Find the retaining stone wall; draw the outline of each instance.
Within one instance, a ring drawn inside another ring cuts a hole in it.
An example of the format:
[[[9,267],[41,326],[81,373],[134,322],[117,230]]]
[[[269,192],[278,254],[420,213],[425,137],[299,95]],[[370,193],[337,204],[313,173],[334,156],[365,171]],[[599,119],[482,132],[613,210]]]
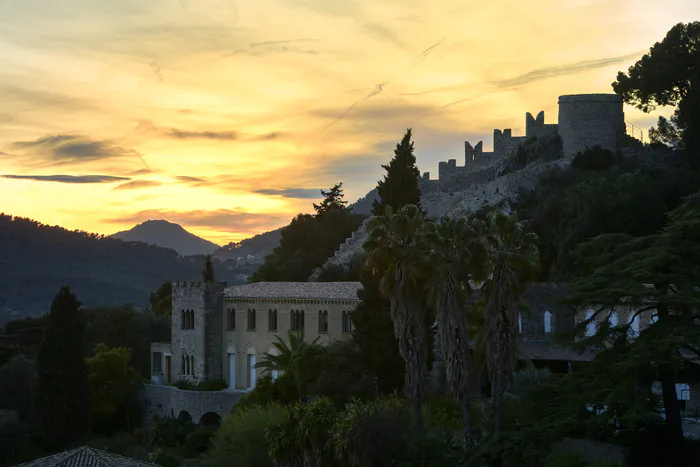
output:
[[[170,417],[177,418],[182,411],[188,412],[194,423],[199,423],[204,414],[212,412],[218,414],[222,419],[230,412],[232,407],[245,393],[228,391],[199,391],[183,390],[172,386],[143,385],[139,388],[138,397],[143,413],[142,422],[145,428],[153,429],[155,417]]]

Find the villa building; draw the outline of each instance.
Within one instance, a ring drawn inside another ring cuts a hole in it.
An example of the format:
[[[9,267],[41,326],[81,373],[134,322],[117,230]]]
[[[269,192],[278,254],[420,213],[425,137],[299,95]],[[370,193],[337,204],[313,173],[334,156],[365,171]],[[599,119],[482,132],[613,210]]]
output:
[[[152,381],[157,384],[166,384],[181,380],[196,384],[201,381],[223,379],[231,389],[244,390],[253,388],[262,370],[254,368],[262,353],[275,353],[273,345],[278,337],[287,341],[287,331],[303,331],[308,342],[318,339],[318,343],[325,344],[351,335],[352,325],[350,314],[359,301],[357,292],[361,287],[360,282],[263,282],[227,287],[225,283],[173,282],[172,297],[171,343],[151,343],[152,367]]]

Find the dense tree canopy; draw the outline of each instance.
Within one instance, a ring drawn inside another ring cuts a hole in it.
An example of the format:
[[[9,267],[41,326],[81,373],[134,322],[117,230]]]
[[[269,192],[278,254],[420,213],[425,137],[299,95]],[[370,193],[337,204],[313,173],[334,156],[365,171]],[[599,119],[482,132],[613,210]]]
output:
[[[78,310],[80,303],[68,287],[62,287],[52,304],[44,337],[38,357],[38,377],[35,408],[43,441],[47,446],[57,447],[78,437],[91,429],[90,403],[91,393],[87,375],[87,367],[85,361],[85,348],[84,325]]]
[[[670,121],[660,120],[657,128],[652,133],[658,141],[672,143],[679,134],[696,165],[700,152],[700,21],[688,23],[679,23],[669,30],[664,39],[651,47],[649,52],[628,69],[627,73],[620,72],[612,88],[622,96],[626,102],[646,112],[653,110],[658,106],[675,106],[675,111]]]
[[[700,352],[700,326],[696,323],[700,315],[700,294],[698,294],[700,254],[700,194],[696,194],[671,213],[667,224],[660,233],[636,238],[625,235],[612,235],[598,237],[578,247],[588,256],[592,272],[572,283],[570,303],[580,308],[588,307],[594,312],[576,329],[581,335],[590,322],[599,322],[597,334],[585,340],[584,345],[603,344],[603,350],[597,359],[608,359],[608,369],[618,377],[608,379],[614,383],[623,373],[630,384],[641,383],[648,387],[654,380],[660,381],[667,425],[678,443],[682,441],[680,406],[676,396],[675,382],[700,380],[700,366],[696,363]],[[645,313],[652,315],[650,325],[637,336],[630,335],[634,315],[616,323],[611,318],[612,313],[632,308],[636,314]]]
[[[329,211],[335,209],[343,210],[347,209],[347,201],[345,201],[342,186],[342,182],[335,185],[328,191],[320,190],[324,198],[322,202],[318,205],[314,203],[313,206],[317,214],[321,214]]]
[[[315,269],[323,266],[326,260],[334,254],[336,250],[362,223],[363,216],[357,215],[344,208],[330,208],[334,204],[342,203],[342,191],[332,190],[327,195],[337,199],[329,202],[328,209],[323,208],[317,215],[301,214],[297,215],[288,226],[282,229],[280,245],[271,254],[267,256],[263,265],[253,275],[250,281],[306,281]]]
[[[379,199],[374,201],[372,211],[373,215],[382,215],[385,206],[389,206],[396,212],[401,206],[409,204],[420,206],[420,195],[419,182],[420,172],[416,164],[416,158],[414,154],[414,144],[411,140],[412,132],[409,128],[402,139],[397,145],[394,151],[394,156],[388,165],[381,165],[386,171],[383,180],[378,182],[377,186]]]

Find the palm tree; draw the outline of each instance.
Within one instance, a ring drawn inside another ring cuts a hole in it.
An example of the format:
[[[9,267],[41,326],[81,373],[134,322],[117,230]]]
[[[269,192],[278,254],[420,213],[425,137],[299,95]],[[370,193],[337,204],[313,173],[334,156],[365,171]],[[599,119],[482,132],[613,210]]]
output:
[[[418,244],[424,220],[423,212],[416,205],[404,205],[395,214],[390,206],[386,206],[383,215],[372,217],[368,224],[369,237],[363,248],[368,251],[366,262],[369,270],[379,278],[380,291],[389,301],[395,336],[397,340],[400,354],[404,360],[406,369],[404,390],[413,407],[416,433],[422,433],[423,424],[421,410],[427,373],[428,346],[427,341],[426,310],[422,301],[421,253]]]
[[[263,354],[260,362],[256,363],[255,368],[261,368],[270,373],[273,371],[283,372],[292,376],[297,386],[299,396],[301,397],[303,388],[300,379],[300,375],[295,371],[298,367],[297,363],[307,349],[318,342],[320,336],[310,343],[306,343],[303,330],[296,332],[288,330],[287,334],[289,343],[288,345],[283,339],[276,335],[275,337],[277,341],[271,345],[276,351],[277,355],[268,352]]]
[[[468,281],[470,255],[479,253],[478,239],[465,218],[457,219],[443,218],[437,223],[426,223],[422,244],[425,250],[426,264],[429,271],[429,278],[426,285],[429,298],[434,307],[438,324],[438,337],[445,363],[447,378],[451,391],[461,405],[464,427],[464,440],[467,445],[472,444],[471,401],[470,387],[475,378],[474,361],[469,346],[470,323],[467,312],[467,300],[472,291]]]
[[[518,330],[518,318],[521,305],[521,298],[527,282],[534,276],[538,262],[537,238],[535,234],[526,232],[515,213],[509,215],[501,211],[494,211],[489,216],[485,224],[481,224],[483,244],[485,248],[485,260],[475,270],[479,269],[477,275],[484,280],[482,287],[485,309],[485,320],[488,344],[487,365],[491,381],[495,428],[496,435],[502,430],[503,398],[506,388],[507,381],[514,368]]]

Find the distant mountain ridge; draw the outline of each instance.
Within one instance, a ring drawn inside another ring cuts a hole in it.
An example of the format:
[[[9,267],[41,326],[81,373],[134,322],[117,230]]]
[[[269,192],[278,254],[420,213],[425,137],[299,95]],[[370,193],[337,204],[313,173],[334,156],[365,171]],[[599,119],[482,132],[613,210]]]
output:
[[[156,291],[164,281],[201,281],[205,262],[205,255],[182,256],[174,250],[139,242],[127,242],[111,237],[88,232],[70,231],[58,226],[49,226],[33,220],[0,213],[0,326],[7,321],[27,316],[37,316],[49,311],[51,303],[61,286],[68,285],[86,307],[115,306],[131,303],[138,308],[148,306],[150,293]],[[244,284],[259,266],[247,261],[223,260],[214,257],[215,278],[233,285]]]
[[[179,225],[165,220],[148,220],[128,230],[115,233],[109,236],[124,241],[134,241],[172,249],[182,256],[201,255],[213,254],[220,247],[214,243],[197,236],[189,232]]]

